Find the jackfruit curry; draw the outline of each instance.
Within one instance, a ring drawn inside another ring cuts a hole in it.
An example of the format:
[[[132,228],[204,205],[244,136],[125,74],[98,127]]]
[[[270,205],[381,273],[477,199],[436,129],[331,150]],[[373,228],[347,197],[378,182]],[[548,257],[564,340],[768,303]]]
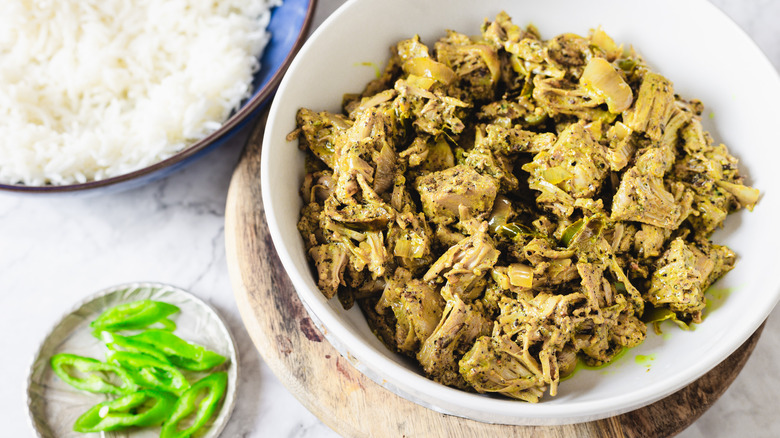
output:
[[[682,325],[701,322],[708,287],[735,265],[735,253],[709,239],[730,212],[755,206],[759,191],[743,184],[735,159],[702,128],[703,103],[676,95],[671,81],[651,69],[635,51],[618,45],[599,27],[585,37],[567,33],[544,41],[535,27],[518,28],[505,12],[485,22],[476,38],[452,31],[428,47],[416,36],[393,45],[386,69],[359,94],[345,95],[342,114],[299,109],[296,130],[289,135],[307,155],[299,229],[323,295],[338,298],[345,308],[358,304],[376,335],[391,349],[415,359],[429,379],[458,388],[537,402],[547,390],[554,397],[560,380],[572,372],[579,360],[593,366],[607,363],[623,349],[639,345],[646,336],[646,325],[668,318]]]

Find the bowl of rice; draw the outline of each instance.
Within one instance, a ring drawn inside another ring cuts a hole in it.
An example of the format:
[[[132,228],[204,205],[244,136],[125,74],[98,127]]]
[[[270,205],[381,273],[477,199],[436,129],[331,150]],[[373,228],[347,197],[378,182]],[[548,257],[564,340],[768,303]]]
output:
[[[317,0],[234,0],[214,2],[208,0],[159,2],[152,0],[34,2],[14,0],[0,3],[0,137],[0,190],[22,193],[54,193],[133,188],[169,174],[226,142],[258,114],[275,90],[297,49],[303,44]]]

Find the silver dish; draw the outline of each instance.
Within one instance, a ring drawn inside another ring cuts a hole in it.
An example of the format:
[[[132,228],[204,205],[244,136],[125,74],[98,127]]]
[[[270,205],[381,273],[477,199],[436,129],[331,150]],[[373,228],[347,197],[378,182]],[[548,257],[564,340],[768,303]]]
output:
[[[31,423],[39,438],[100,436],[116,438],[123,437],[159,437],[160,427],[139,428],[126,431],[106,432],[99,434],[84,434],[73,431],[73,424],[78,417],[92,406],[108,399],[108,395],[90,393],[78,390],[61,381],[52,371],[49,362],[54,354],[66,352],[104,360],[106,349],[103,343],[91,335],[90,322],[106,309],[124,303],[145,299],[164,301],[178,306],[181,310],[171,318],[178,324],[174,333],[186,340],[200,344],[228,358],[227,362],[215,370],[225,370],[228,374],[228,384],[225,396],[217,415],[206,425],[207,429],[201,438],[213,438],[219,435],[227,423],[235,404],[238,375],[238,354],[235,342],[227,326],[213,308],[195,296],[181,289],[161,283],[130,283],[107,288],[87,298],[64,316],[52,329],[42,343],[32,363],[28,383],[27,398]],[[207,373],[184,372],[192,383]]]

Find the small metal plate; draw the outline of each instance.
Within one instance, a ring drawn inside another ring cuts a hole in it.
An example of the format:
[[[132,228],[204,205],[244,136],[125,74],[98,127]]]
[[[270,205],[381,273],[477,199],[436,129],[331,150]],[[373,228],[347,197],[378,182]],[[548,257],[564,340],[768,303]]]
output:
[[[78,305],[58,322],[44,340],[32,364],[28,384],[28,405],[32,425],[39,437],[80,437],[99,436],[116,438],[125,437],[159,437],[160,427],[135,428],[124,431],[86,434],[73,431],[73,424],[78,417],[92,406],[115,396],[96,394],[78,390],[66,384],[51,371],[50,360],[54,354],[65,352],[105,360],[106,346],[92,335],[88,324],[107,309],[120,304],[145,299],[164,301],[178,306],[181,311],[170,317],[178,324],[174,333],[185,340],[199,344],[228,358],[228,362],[209,372],[223,370],[228,372],[228,387],[218,413],[206,426],[206,432],[198,435],[203,438],[216,438],[227,423],[234,407],[238,377],[238,356],[236,344],[227,326],[213,308],[195,296],[179,288],[159,283],[131,283],[112,287],[99,292]],[[209,373],[184,371],[189,381],[193,383]]]

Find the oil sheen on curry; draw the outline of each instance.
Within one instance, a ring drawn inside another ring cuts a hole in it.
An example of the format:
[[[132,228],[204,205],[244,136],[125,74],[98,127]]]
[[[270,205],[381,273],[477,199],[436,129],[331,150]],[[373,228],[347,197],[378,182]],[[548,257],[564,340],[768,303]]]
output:
[[[708,287],[734,266],[736,255],[730,248],[712,243],[709,237],[731,212],[756,205],[759,191],[743,184],[735,158],[701,127],[702,102],[678,97],[670,80],[652,70],[635,51],[616,44],[600,27],[584,37],[568,33],[544,41],[535,27],[520,28],[501,12],[474,37],[451,31],[428,46],[416,36],[393,45],[386,69],[359,94],[345,94],[342,114],[299,109],[296,130],[289,135],[306,154],[306,173],[302,188],[304,203],[298,226],[322,293],[329,298],[337,297],[345,308],[358,304],[373,331],[387,347],[418,362],[422,373],[437,382],[470,391],[499,394],[534,403],[547,392],[554,397],[561,379],[572,373],[579,360],[590,366],[602,365],[645,339],[648,326],[668,318],[683,326],[701,322]]]

